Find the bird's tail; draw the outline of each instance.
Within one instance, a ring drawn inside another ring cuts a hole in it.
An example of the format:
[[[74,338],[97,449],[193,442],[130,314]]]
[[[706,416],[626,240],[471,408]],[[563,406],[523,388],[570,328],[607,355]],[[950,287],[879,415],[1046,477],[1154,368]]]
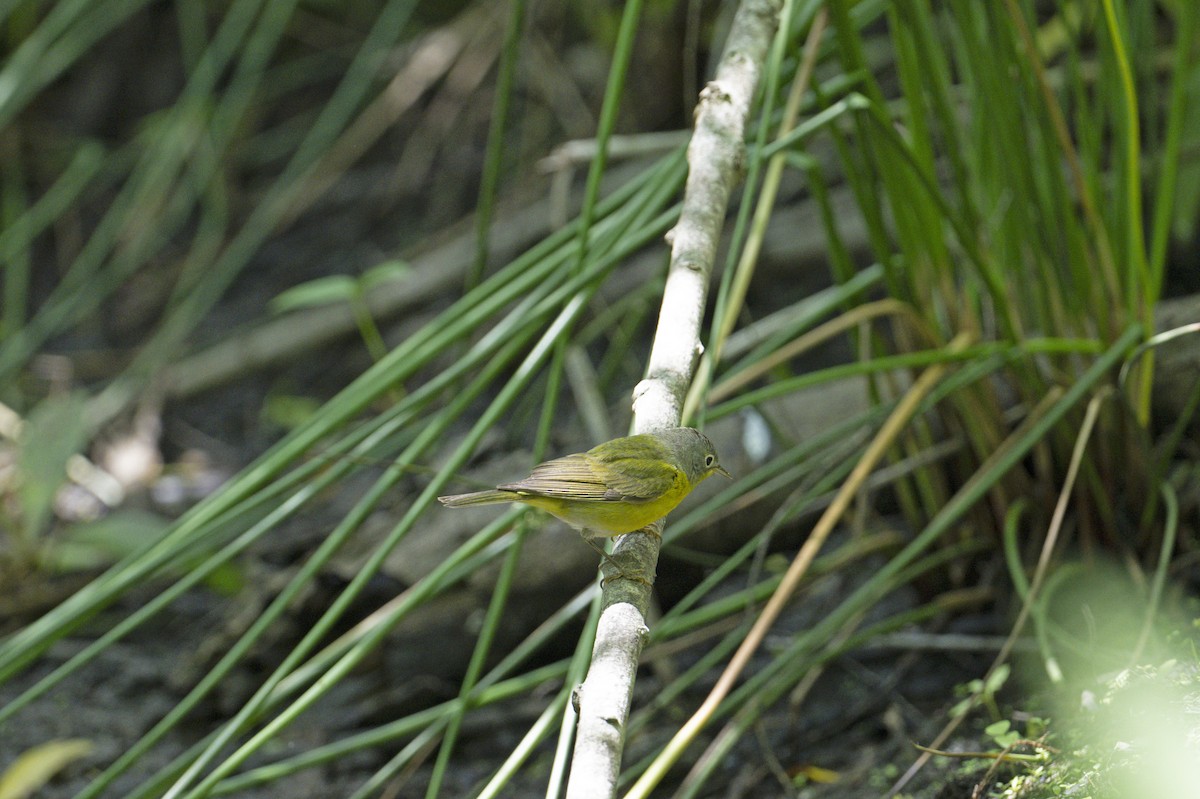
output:
[[[516,492],[493,489],[483,491],[438,497],[438,501],[449,508],[502,503],[516,501],[519,496]]]

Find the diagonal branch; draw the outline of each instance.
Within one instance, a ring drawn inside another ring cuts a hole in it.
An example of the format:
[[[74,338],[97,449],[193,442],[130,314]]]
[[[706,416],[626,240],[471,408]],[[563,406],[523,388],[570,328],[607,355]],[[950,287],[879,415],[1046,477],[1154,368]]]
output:
[[[688,151],[689,172],[679,222],[667,236],[671,247],[671,262],[647,374],[634,391],[635,432],[647,432],[679,425],[682,406],[701,349],[700,333],[709,281],[732,189],[740,177],[747,121],[778,20],[782,0],[744,0],[735,16],[716,76],[702,91],[696,113],[696,127]],[[579,723],[567,799],[614,796],[636,669],[647,630],[644,616],[649,603],[650,585],[628,580],[613,580],[606,585],[591,667],[579,691]],[[639,532],[622,537],[616,548],[624,563],[636,562],[637,573],[654,575],[661,540],[658,536]]]

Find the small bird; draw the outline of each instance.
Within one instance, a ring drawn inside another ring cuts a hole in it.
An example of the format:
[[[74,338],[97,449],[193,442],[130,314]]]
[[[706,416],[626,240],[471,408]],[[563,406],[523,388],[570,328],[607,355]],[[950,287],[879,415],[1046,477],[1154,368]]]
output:
[[[720,466],[714,446],[704,434],[692,428],[680,427],[614,439],[598,445],[587,452],[568,455],[536,465],[529,476],[517,482],[502,484],[491,490],[439,497],[440,502],[450,508],[511,502],[520,502],[545,510],[579,531],[590,545],[611,561],[593,539],[619,535],[642,529],[674,509],[698,484],[716,472],[731,479],[731,475]]]

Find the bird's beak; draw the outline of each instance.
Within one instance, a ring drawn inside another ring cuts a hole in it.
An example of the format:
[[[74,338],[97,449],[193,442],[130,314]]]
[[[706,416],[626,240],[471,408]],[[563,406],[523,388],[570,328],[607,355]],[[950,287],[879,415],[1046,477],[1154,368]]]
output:
[[[731,474],[725,469],[719,465],[714,469],[714,472],[720,474],[728,479],[732,480],[733,478]]]

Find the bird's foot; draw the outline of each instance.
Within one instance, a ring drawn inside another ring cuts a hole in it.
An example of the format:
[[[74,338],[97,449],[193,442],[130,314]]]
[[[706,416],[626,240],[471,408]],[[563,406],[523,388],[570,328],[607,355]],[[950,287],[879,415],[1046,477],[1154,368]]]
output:
[[[603,561],[603,567],[607,567],[617,573],[613,574],[605,573],[602,579],[602,588],[612,581],[622,579],[640,583],[650,587],[654,586],[652,580],[635,573],[625,568],[599,545],[593,538],[585,535],[584,540],[599,554]]]

